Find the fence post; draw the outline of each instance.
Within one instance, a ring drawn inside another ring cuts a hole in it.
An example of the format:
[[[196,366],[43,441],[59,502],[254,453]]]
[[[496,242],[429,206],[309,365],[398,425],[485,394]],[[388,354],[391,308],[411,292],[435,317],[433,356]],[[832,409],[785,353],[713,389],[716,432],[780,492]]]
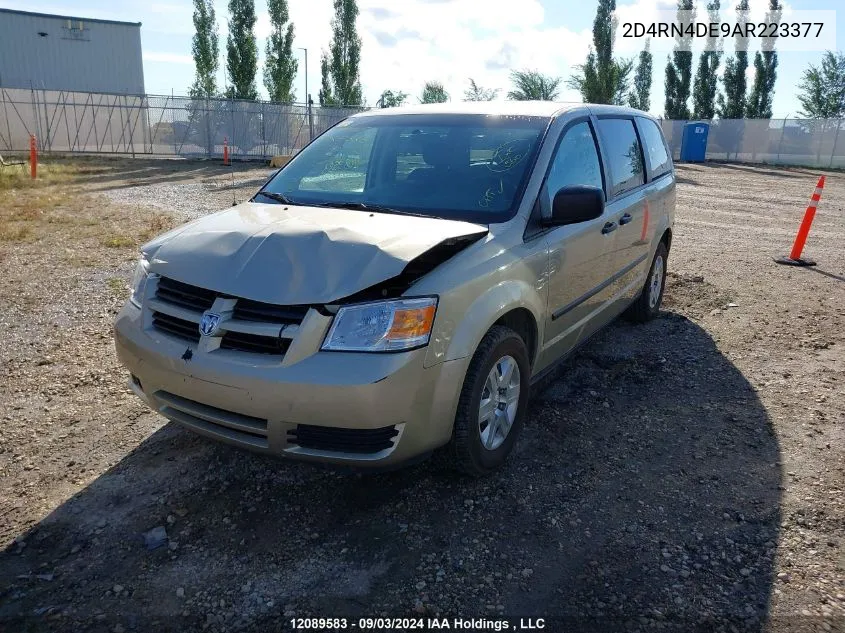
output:
[[[831,152],[830,162],[829,163],[829,167],[833,167],[833,161],[836,149],[839,134],[842,121],[840,118],[837,122],[837,127],[833,145]]]
[[[213,150],[215,145],[211,133],[211,121],[210,123],[211,115],[210,102],[208,97],[205,98],[204,118],[206,131],[206,142],[207,158],[212,158],[213,154]]]
[[[307,95],[308,104],[308,108],[309,134],[309,144],[313,139],[314,134],[313,125],[313,100],[310,94]]]
[[[819,134],[819,139],[818,144],[817,155],[816,166],[820,166],[821,163],[820,160],[822,149],[823,140],[825,135],[825,131],[827,119],[817,119],[821,124],[821,134]]]
[[[30,135],[35,134],[39,140],[40,138],[40,121],[38,113],[38,100],[37,93],[31,85],[31,102],[33,113],[33,129],[28,131]],[[24,126],[26,129],[26,125],[24,122]]]
[[[2,96],[2,104],[5,121],[6,122],[7,136],[8,147],[6,149],[12,152],[13,145],[9,120],[9,115],[6,102],[6,91],[4,88],[0,88],[0,96]]]
[[[267,159],[267,148],[266,125],[265,102],[261,100],[261,120],[262,142],[262,157]]]
[[[237,141],[235,131],[234,103],[234,96],[233,93],[229,101],[230,109],[231,133],[232,138],[232,142],[233,148]],[[234,152],[232,150],[232,155]]]
[[[778,164],[780,162],[780,158],[782,146],[783,139],[784,137],[787,118],[783,119],[782,131],[779,142],[777,153],[777,160]]]
[[[47,100],[46,89],[42,88],[43,110],[45,125],[45,129],[42,142],[42,149],[45,151],[51,151],[51,128],[47,108]]]

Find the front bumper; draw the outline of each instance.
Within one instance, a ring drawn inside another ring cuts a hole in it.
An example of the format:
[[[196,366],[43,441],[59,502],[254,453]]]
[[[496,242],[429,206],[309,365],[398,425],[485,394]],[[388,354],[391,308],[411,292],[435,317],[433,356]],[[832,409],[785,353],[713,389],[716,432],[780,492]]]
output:
[[[259,452],[333,463],[384,466],[403,463],[449,442],[457,404],[469,359],[455,360],[424,368],[425,348],[401,353],[373,354],[316,351],[288,365],[253,354],[216,350],[208,353],[196,345],[145,326],[141,310],[128,302],[117,318],[114,329],[116,350],[120,361],[133,374],[129,385],[149,406],[166,417],[205,436]],[[343,443],[353,436],[383,437],[387,427],[395,427],[389,446],[372,452],[342,449]],[[329,449],[303,446],[296,441],[307,429],[312,436],[334,429],[356,429],[364,432],[340,431],[341,441]]]

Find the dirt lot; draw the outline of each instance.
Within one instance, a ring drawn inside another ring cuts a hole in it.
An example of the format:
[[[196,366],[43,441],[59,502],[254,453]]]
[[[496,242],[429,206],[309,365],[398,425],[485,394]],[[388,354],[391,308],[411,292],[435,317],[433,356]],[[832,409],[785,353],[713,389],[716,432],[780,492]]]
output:
[[[770,256],[786,253],[817,177],[816,172],[730,165],[680,166],[676,229],[664,315],[646,326],[614,325],[563,367],[556,381],[534,400],[524,434],[505,470],[487,479],[469,480],[455,476],[436,460],[390,474],[360,475],[259,457],[198,438],[148,411],[129,391],[113,350],[110,327],[124,297],[139,243],[170,225],[248,197],[270,173],[266,168],[240,168],[233,178],[217,164],[103,160],[53,166],[39,185],[0,179],[0,329],[0,548],[0,631],[290,631],[290,617],[456,616],[492,619],[546,618],[546,631],[844,631],[845,623],[845,175],[830,173],[807,250],[820,264],[812,270],[776,266]],[[166,545],[149,551],[140,536],[159,526],[166,530]]]

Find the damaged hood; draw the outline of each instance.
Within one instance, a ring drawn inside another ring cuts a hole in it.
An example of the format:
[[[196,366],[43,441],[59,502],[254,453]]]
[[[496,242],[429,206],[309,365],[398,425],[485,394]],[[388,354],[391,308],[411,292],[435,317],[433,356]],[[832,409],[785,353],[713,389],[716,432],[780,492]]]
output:
[[[198,220],[156,238],[142,249],[150,263],[150,271],[180,281],[235,296],[282,305],[331,303],[399,275],[410,261],[448,239],[487,233],[487,226],[458,221],[340,209],[249,202]]]

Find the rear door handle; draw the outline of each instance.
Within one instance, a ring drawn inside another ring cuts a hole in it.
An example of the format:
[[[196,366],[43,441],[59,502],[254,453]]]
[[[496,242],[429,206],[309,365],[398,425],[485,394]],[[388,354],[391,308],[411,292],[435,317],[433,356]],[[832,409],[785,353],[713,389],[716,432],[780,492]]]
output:
[[[632,221],[634,219],[633,218],[629,213],[625,213],[619,220],[619,225],[621,226],[626,224]]]
[[[618,226],[616,222],[607,222],[603,227],[601,231],[602,234],[607,234],[612,232],[616,230],[617,226]]]

